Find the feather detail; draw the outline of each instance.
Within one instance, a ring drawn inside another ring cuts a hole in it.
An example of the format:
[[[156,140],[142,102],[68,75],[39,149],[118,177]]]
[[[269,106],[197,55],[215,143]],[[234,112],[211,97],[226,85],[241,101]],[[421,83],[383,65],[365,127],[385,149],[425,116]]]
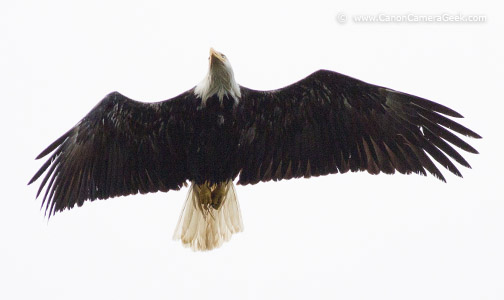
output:
[[[198,185],[191,183],[185,203],[176,228],[173,238],[175,240],[181,240],[184,247],[189,247],[195,251],[206,251],[219,247],[225,242],[230,240],[233,234],[243,231],[243,223],[234,185],[232,181],[223,184],[224,196],[221,206],[216,209],[211,206],[206,206],[202,205],[203,195],[199,192]]]

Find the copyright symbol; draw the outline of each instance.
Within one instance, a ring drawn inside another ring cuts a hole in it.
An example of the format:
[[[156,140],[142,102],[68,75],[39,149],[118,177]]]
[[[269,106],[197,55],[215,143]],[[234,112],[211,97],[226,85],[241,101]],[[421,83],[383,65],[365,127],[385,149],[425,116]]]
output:
[[[341,12],[339,13],[338,13],[336,17],[336,21],[340,24],[345,24],[347,21],[347,15],[345,13]]]

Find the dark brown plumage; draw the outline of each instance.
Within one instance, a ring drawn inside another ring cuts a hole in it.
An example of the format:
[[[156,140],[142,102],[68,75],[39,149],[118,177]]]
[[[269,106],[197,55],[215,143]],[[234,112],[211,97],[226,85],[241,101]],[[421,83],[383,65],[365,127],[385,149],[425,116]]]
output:
[[[344,75],[329,71],[321,70],[294,84],[282,89],[270,92],[257,91],[242,88],[241,125],[240,156],[241,170],[239,184],[257,183],[263,181],[315,176],[352,171],[367,171],[372,174],[398,172],[408,174],[413,172],[426,175],[426,170],[441,180],[446,180],[426,154],[430,155],[443,166],[458,176],[462,175],[446,155],[465,166],[470,167],[466,160],[453,148],[446,141],[468,152],[478,153],[475,149],[454,134],[450,130],[475,138],[481,138],[478,134],[443,116],[462,118],[460,114],[444,106],[422,98],[366,83]]]
[[[45,189],[43,204],[50,215],[62,210],[82,205],[85,200],[103,199],[123,195],[180,189],[186,181],[218,183],[239,178],[239,184],[253,184],[264,181],[316,176],[353,171],[367,171],[372,174],[397,172],[404,173],[432,174],[445,182],[444,177],[428,155],[457,176],[462,176],[451,159],[466,167],[471,167],[452,145],[472,153],[479,153],[452,132],[475,138],[481,136],[447,117],[462,118],[460,114],[440,104],[411,95],[369,84],[335,72],[320,70],[294,84],[275,91],[256,91],[240,86],[241,96],[237,103],[226,95],[221,103],[215,94],[207,99],[204,107],[193,89],[169,100],[156,103],[143,103],[131,100],[116,92],[109,94],[75,126],[43,151],[36,159],[51,154],[48,160],[28,183],[34,183],[45,171],[37,196]]]

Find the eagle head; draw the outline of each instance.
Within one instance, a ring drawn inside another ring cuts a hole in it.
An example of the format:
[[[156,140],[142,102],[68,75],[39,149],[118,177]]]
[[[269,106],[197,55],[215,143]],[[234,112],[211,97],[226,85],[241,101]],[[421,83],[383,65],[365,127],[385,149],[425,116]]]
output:
[[[239,86],[234,79],[234,74],[230,63],[227,57],[223,54],[210,47],[209,64],[209,69],[207,74],[203,80],[195,87],[195,93],[197,96],[202,98],[202,106],[204,107],[207,99],[215,95],[217,95],[221,103],[225,95],[232,97],[237,104],[241,95]]]

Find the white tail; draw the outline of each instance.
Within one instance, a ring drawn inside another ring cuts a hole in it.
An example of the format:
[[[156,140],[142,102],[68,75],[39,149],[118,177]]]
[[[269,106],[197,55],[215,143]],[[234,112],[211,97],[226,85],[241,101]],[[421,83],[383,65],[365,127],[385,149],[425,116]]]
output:
[[[225,190],[225,195],[219,208],[215,209],[211,206],[202,205],[200,197],[199,188],[192,182],[180,218],[173,237],[176,240],[181,240],[184,246],[189,247],[196,251],[201,251],[210,250],[221,246],[223,242],[230,240],[232,234],[243,231],[243,225],[239,205],[237,200],[235,188],[232,179],[222,185]]]

